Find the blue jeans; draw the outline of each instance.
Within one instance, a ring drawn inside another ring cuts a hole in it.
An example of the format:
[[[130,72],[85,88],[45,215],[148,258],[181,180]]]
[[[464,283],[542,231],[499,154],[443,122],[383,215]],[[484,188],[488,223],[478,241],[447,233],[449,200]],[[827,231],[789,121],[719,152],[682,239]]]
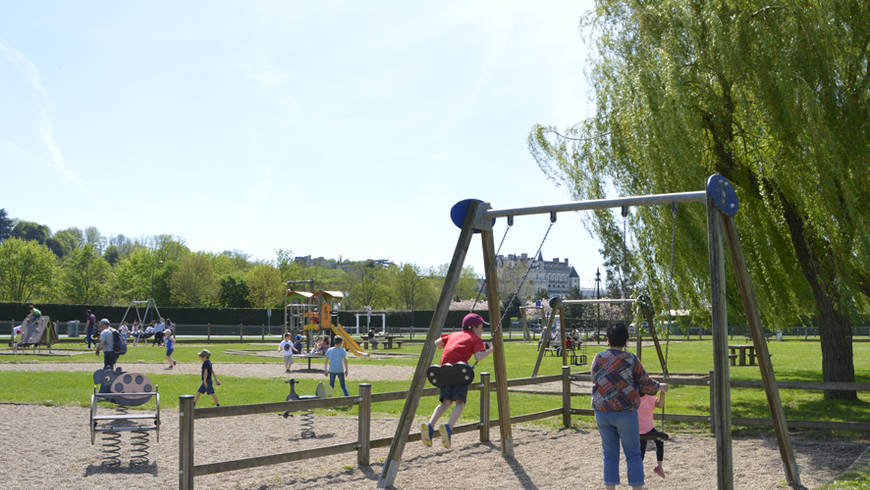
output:
[[[346,386],[345,381],[345,377],[343,372],[334,373],[330,371],[329,376],[329,381],[330,387],[334,388],[335,382],[336,377],[338,377],[340,384],[341,389],[342,389],[345,396],[349,396]]]
[[[626,456],[628,481],[630,486],[644,486],[644,476],[643,463],[641,455],[637,411],[607,412],[595,410],[595,419],[602,440],[604,481],[604,485],[620,485],[619,464],[620,457],[619,448],[621,440],[623,450]]]

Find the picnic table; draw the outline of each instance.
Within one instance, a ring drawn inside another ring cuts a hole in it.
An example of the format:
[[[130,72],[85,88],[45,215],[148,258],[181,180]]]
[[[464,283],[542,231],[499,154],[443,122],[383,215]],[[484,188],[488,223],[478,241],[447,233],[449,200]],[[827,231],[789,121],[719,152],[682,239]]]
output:
[[[307,353],[309,354],[294,354],[293,356],[294,360],[300,358],[306,358],[308,362],[308,368],[310,371],[311,367],[311,359],[315,358],[320,359],[325,359],[325,355],[319,354]]]
[[[741,344],[737,345],[728,345],[730,364],[733,366],[740,365],[738,366],[755,365],[756,354],[754,345]],[[748,365],[747,362],[747,353],[748,355]]]
[[[368,351],[368,344],[373,341],[375,343],[381,343],[384,349],[393,349],[393,340],[401,337],[397,335],[380,335],[373,338],[375,339],[370,339],[366,336],[360,337],[360,341],[364,347],[362,347]],[[397,348],[400,348],[402,341],[396,340]],[[374,344],[371,348],[375,348]]]

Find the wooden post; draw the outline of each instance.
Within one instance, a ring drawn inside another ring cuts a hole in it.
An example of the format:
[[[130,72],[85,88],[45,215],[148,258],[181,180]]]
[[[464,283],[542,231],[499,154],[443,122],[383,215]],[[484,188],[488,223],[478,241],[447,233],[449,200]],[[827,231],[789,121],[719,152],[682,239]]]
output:
[[[562,367],[562,410],[563,428],[569,428],[571,423],[571,391],[570,370],[570,366],[564,365]]]
[[[243,323],[240,323],[240,331],[239,329],[240,337],[240,342],[243,343]]]
[[[539,349],[536,361],[531,377],[536,377],[546,349],[549,344],[549,340],[552,327],[554,323],[555,315],[552,311],[548,319],[546,329],[541,332]]]
[[[715,410],[715,392],[714,371],[709,371],[708,383],[709,387],[709,403],[710,429],[712,434],[716,433],[715,429],[715,425],[714,421],[716,417],[714,412]]]
[[[207,343],[210,344],[211,330],[211,323],[208,323],[207,326]]]
[[[761,319],[746,266],[742,247],[734,220],[729,216],[723,216],[723,224],[730,254],[748,323],[750,332],[757,355],[758,363],[769,407],[788,484],[793,487],[797,488],[801,487],[799,472],[788,433],[787,424],[779,395],[767,345],[764,339],[761,323]],[[741,364],[743,353],[741,349]]]
[[[468,209],[435,311],[431,319],[427,333],[407,395],[402,413],[378,482],[378,489],[393,486],[412,422],[419,404],[420,395],[426,381],[426,372],[434,356],[436,348],[434,343],[440,336],[460,276],[467,251],[473,236],[475,215],[485,204],[478,201],[471,204]]]
[[[185,490],[189,490],[194,488],[194,476],[193,472],[194,452],[194,439],[193,434],[194,430],[193,409],[193,404],[194,396],[190,395],[183,395],[179,397],[179,488]]]
[[[358,437],[359,447],[357,456],[359,466],[368,466],[370,463],[370,434],[371,412],[371,401],[372,385],[369,383],[360,383],[359,388],[358,432]]]
[[[717,479],[717,489],[722,490],[733,490],[733,470],[731,425],[730,387],[729,383],[730,373],[727,345],[727,318],[724,264],[724,252],[722,240],[722,213],[716,208],[711,195],[708,194],[707,203],[709,261],[710,263],[713,358],[714,372],[710,382],[714,382],[715,396],[712,413],[716,415],[712,420],[716,433]]]
[[[495,373],[497,400],[502,452],[504,456],[512,457],[514,453],[513,448],[512,433],[507,385],[506,364],[503,339],[503,330],[500,324],[500,307],[498,298],[497,270],[493,234],[491,229],[481,231],[485,272],[487,288],[487,297],[490,316],[490,327],[492,334],[491,342],[493,343],[493,361]]]
[[[480,399],[480,442],[484,443],[490,440],[489,434],[490,418],[490,392],[491,388],[490,377],[490,373],[486,372],[482,372],[480,375],[480,379],[482,384]]]
[[[265,327],[262,323],[261,326],[261,342],[265,341],[264,340],[265,331]]]

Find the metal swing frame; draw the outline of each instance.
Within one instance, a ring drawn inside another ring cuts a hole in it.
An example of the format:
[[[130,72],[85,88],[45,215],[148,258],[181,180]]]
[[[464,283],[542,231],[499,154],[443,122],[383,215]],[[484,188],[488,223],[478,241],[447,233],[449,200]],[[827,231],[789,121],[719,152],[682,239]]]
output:
[[[716,434],[717,484],[720,489],[733,489],[733,466],[731,431],[730,376],[727,345],[728,335],[725,287],[725,254],[723,235],[726,239],[740,294],[758,356],[759,364],[788,485],[800,486],[799,475],[767,347],[764,341],[759,310],[756,303],[733,216],[739,208],[736,193],[730,181],[715,173],[707,179],[705,190],[699,191],[582,201],[517,208],[492,209],[489,204],[478,200],[463,201],[454,207],[466,206],[462,222],[461,230],[437,305],[433,315],[395,434],[378,483],[379,489],[392,486],[396,478],[404,449],[426,380],[426,371],[435,354],[435,340],[440,336],[471,240],[476,232],[481,234],[492,334],[493,352],[502,453],[506,457],[513,457],[513,445],[508,402],[504,349],[499,311],[495,253],[492,226],[495,219],[526,215],[549,214],[554,222],[556,213],[635,206],[667,205],[693,202],[706,203],[711,292],[711,317],[713,329],[713,393],[711,421]]]

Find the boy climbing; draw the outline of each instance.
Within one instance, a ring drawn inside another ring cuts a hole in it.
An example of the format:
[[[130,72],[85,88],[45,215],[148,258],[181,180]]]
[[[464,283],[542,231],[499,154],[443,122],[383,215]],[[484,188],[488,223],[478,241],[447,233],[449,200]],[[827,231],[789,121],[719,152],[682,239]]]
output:
[[[482,360],[492,352],[492,345],[486,346],[482,339],[483,325],[488,325],[479,314],[469,313],[462,320],[462,331],[443,335],[435,342],[435,346],[444,349],[440,365],[467,363],[473,354],[478,362]],[[451,448],[452,430],[459,418],[466,404],[468,384],[445,385],[440,387],[440,398],[441,404],[436,407],[429,421],[421,426],[421,436],[425,445],[431,446],[434,433],[434,426],[440,418],[451,406],[455,402],[447,423],[442,425],[439,431],[444,448]]]

